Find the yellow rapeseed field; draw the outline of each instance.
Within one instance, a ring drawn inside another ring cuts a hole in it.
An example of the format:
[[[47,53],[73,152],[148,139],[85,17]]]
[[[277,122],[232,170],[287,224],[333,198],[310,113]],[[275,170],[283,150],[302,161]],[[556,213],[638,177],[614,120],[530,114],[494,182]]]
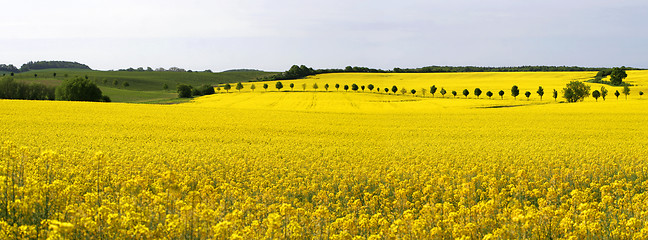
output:
[[[485,90],[504,88],[507,93],[504,100],[449,98],[337,91],[276,92],[272,81],[268,93],[256,82],[257,90],[200,97],[189,103],[173,105],[0,100],[0,239],[389,239],[648,239],[648,103],[636,94],[617,100],[610,94],[606,101],[566,104],[553,101],[550,90],[586,74],[573,73],[547,84],[545,99],[512,100],[509,91],[512,84],[472,80]],[[326,75],[296,81],[308,81],[349,78],[350,83],[429,88],[426,81],[403,79],[403,84],[371,79],[364,74]],[[645,87],[646,72],[629,72],[628,81],[635,80],[633,90]],[[459,75],[437,85],[474,89],[475,84],[463,84]],[[535,91],[541,83],[520,79],[520,88]]]

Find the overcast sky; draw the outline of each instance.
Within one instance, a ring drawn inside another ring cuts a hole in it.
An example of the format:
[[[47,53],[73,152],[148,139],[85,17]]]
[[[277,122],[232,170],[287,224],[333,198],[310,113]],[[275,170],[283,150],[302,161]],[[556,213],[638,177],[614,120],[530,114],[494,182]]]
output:
[[[195,70],[210,69],[216,71],[238,68],[284,71],[294,64],[304,64],[314,68],[342,68],[348,65],[387,69],[443,65],[508,66],[531,65],[625,66],[648,68],[648,0],[449,0],[445,1],[429,0],[337,0],[319,1],[297,0],[91,0],[23,0],[3,2],[0,17],[0,63],[20,65],[28,61],[47,60],[77,61],[102,70],[135,67],[178,67]]]

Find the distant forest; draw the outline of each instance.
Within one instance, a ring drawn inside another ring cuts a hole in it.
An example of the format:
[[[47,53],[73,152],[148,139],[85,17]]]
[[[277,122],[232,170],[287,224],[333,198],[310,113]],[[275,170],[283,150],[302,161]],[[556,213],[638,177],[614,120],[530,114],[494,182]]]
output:
[[[62,61],[37,61],[35,62],[31,61],[24,64],[18,70],[14,65],[10,64],[0,64],[0,72],[8,72],[15,73],[26,72],[31,70],[35,70],[55,68],[64,68],[83,69],[92,70],[87,65],[76,62]]]
[[[304,65],[293,65],[289,70],[278,74],[256,79],[259,81],[286,80],[303,78],[307,76],[326,73],[342,73],[346,72],[375,73],[445,73],[468,72],[550,72],[573,71],[600,71],[609,70],[609,68],[595,68],[572,66],[529,66],[507,67],[488,67],[466,66],[431,66],[419,68],[403,68],[395,68],[391,70],[374,69],[365,67],[356,67],[348,66],[344,69],[316,69],[310,68]],[[628,70],[635,70],[635,68],[624,68]]]

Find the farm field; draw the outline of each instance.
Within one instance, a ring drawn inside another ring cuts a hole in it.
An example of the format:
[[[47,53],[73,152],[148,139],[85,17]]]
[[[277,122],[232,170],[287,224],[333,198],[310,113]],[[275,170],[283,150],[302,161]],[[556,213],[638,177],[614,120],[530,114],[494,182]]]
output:
[[[240,91],[206,96],[176,105],[0,100],[0,238],[27,238],[240,239],[284,238],[289,239],[566,239],[575,238],[648,239],[648,104],[635,93],[646,86],[648,73],[630,71],[628,81],[636,85],[628,100],[610,95],[605,100],[569,104],[555,102],[551,97],[551,88],[561,89],[568,81],[593,74],[573,73],[561,77],[537,75],[537,81],[515,80],[523,77],[502,74],[496,79],[512,79],[487,85],[492,77],[476,77],[467,85],[455,75],[456,81],[437,79],[448,91],[470,89],[469,99],[337,91],[322,92],[324,83],[394,85],[410,88],[429,88],[428,76],[391,83],[363,74],[325,74],[293,82],[310,84],[306,92],[277,92],[272,81],[266,93],[258,82],[256,92]],[[513,100],[509,91],[513,83],[534,93],[541,84],[546,90],[544,99]],[[494,91],[506,90],[504,100],[475,99],[471,91],[476,87]],[[309,88],[315,81],[321,86],[317,92]],[[418,75],[396,75],[391,78]]]

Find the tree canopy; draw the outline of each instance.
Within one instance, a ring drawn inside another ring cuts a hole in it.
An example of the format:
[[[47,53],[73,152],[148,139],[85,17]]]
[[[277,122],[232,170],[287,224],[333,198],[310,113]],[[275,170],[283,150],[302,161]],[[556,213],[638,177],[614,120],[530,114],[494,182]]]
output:
[[[96,84],[89,80],[82,78],[78,77],[75,78],[64,80],[62,84],[57,87],[55,92],[56,100],[75,101],[102,101],[102,91],[98,88]]]

